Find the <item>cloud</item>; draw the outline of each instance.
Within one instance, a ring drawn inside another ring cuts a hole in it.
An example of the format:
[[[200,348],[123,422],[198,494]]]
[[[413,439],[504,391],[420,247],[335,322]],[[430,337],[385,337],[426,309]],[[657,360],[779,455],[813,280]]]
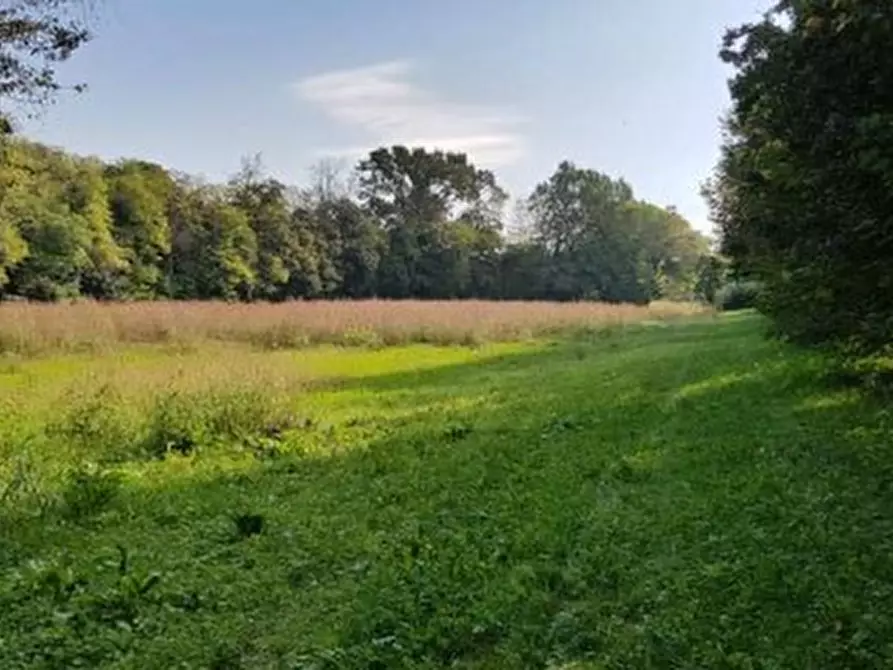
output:
[[[493,167],[515,163],[524,153],[523,137],[516,130],[521,118],[497,109],[448,101],[416,85],[411,79],[414,67],[407,61],[393,61],[360,68],[323,73],[301,80],[294,85],[294,89],[301,99],[318,106],[335,121],[360,130],[369,136],[369,146],[326,150],[326,156],[359,156],[375,146],[399,144],[465,152],[480,164]]]

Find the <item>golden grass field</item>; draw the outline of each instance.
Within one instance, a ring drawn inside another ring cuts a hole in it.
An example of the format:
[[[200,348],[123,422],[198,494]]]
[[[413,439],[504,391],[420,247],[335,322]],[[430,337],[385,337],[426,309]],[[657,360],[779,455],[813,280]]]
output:
[[[106,303],[80,302],[49,304],[21,303],[0,303],[0,353],[31,355],[102,349],[124,344],[152,343],[191,344],[212,341],[248,343],[266,349],[293,348],[319,344],[356,345],[396,345],[414,343],[453,344],[511,341],[551,335],[571,329],[591,329],[691,316],[704,308],[688,303],[657,302],[648,306],[616,305],[589,302],[571,303],[468,301],[367,301],[315,301],[280,303],[164,302]]]

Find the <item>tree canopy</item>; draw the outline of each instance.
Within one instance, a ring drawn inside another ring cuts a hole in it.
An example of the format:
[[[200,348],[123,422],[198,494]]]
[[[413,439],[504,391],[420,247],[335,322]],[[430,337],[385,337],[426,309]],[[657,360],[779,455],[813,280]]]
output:
[[[730,85],[733,100],[721,162],[707,191],[722,240],[722,249],[732,260],[737,273],[764,281],[763,307],[784,334],[799,341],[843,345],[855,351],[874,351],[887,345],[893,336],[893,126],[893,61],[888,54],[893,34],[893,3],[882,0],[783,0],[759,21],[727,32],[721,57],[736,69]]]
[[[99,299],[173,299],[281,300],[297,298],[463,298],[646,301],[694,296],[699,261],[708,244],[676,211],[636,200],[628,184],[566,163],[533,191],[523,208],[531,229],[511,242],[503,233],[506,195],[491,172],[477,168],[465,155],[398,146],[374,150],[355,167],[356,190],[334,187],[330,174],[323,182],[303,188],[288,185],[267,174],[258,160],[249,161],[225,184],[208,184],[138,159],[106,164],[96,159],[79,157],[11,136],[3,142],[4,159],[0,167],[0,295],[46,300],[83,296]]]
[[[85,22],[87,0],[6,0],[0,3],[0,135],[11,131],[9,115],[11,105],[40,105],[49,101],[62,87],[56,76],[56,66],[67,59],[91,37]],[[79,83],[72,88],[78,89],[82,87]]]

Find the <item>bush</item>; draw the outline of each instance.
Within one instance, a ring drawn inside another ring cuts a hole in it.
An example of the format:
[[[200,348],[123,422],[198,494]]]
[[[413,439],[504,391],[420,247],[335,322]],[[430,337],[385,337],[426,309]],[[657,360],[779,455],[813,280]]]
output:
[[[114,500],[117,496],[122,484],[120,477],[116,473],[101,470],[87,465],[83,465],[71,473],[68,483],[62,492],[65,516],[72,520],[78,521],[98,514],[105,510]]]
[[[75,449],[82,456],[103,463],[127,461],[131,456],[138,436],[134,415],[126,410],[124,399],[116,389],[107,384],[95,389],[81,390],[77,387],[67,394],[61,404],[64,408],[60,415],[48,423],[46,431],[48,436]]]
[[[189,392],[173,391],[159,398],[151,412],[144,452],[153,458],[162,459],[172,453],[188,456],[206,447],[233,442],[243,444],[259,436],[278,439],[282,432],[292,427],[293,419],[282,404],[281,399],[255,390],[209,391]]]
[[[751,281],[740,281],[728,284],[719,291],[716,297],[717,306],[724,311],[734,311],[757,307],[762,287],[759,282]]]
[[[152,457],[162,459],[172,452],[185,456],[191,454],[201,445],[208,442],[208,432],[206,410],[207,402],[203,402],[201,397],[173,391],[157,400],[150,415],[149,428],[145,451]]]

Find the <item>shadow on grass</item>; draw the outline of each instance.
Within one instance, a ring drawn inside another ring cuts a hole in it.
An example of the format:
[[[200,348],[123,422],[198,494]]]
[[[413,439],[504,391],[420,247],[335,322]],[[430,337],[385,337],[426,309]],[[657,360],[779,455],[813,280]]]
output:
[[[893,544],[890,433],[884,408],[862,398],[831,403],[814,381],[825,365],[819,358],[758,339],[759,321],[741,318],[579,338],[542,351],[417,372],[341,381],[331,392],[368,397],[410,413],[398,422],[387,416],[338,435],[329,456],[283,454],[248,467],[217,466],[161,484],[128,488],[110,509],[90,522],[72,526],[48,517],[40,527],[9,529],[17,571],[31,559],[46,560],[64,586],[46,588],[46,575],[2,582],[0,625],[25,658],[39,658],[51,629],[60,663],[87,659],[97,666],[123,656],[139,667],[433,668],[438,667],[884,667],[893,661],[893,584],[889,561]],[[139,577],[158,571],[158,586],[125,602],[123,625],[94,602],[120,584],[117,544],[127,547]],[[234,536],[234,517],[263,520],[250,537]],[[75,613],[59,624],[59,610]]]
[[[494,377],[500,387],[517,386],[517,381],[535,381],[539,371],[550,375],[554,364],[570,364],[577,366],[583,361],[604,357],[604,368],[618,368],[626,364],[627,357],[632,357],[634,366],[678,355],[671,347],[696,346],[707,353],[746,347],[762,327],[762,321],[756,318],[743,318],[737,315],[719,320],[703,318],[677,323],[658,323],[582,332],[572,337],[553,340],[545,348],[485,358],[481,361],[436,367],[432,369],[384,374],[360,378],[325,379],[312,386],[320,390],[385,392],[402,389],[412,394],[426,388],[468,387],[483,379]],[[516,373],[522,378],[504,377],[506,373]],[[616,359],[617,355],[624,355],[624,363]],[[518,387],[519,392],[526,389]]]

